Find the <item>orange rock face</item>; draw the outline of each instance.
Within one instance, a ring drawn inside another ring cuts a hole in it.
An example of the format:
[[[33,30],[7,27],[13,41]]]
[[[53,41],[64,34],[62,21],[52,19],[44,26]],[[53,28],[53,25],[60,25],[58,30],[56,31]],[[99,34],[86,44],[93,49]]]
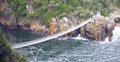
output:
[[[9,18],[3,17],[4,18],[0,19],[0,24],[1,24],[10,28],[16,28],[17,26],[17,25],[16,21],[13,20]]]
[[[33,21],[30,23],[30,28],[32,31],[39,32],[43,32],[41,33],[45,32],[45,26],[41,25],[39,22]]]
[[[55,23],[51,23],[49,27],[49,32],[48,30],[49,34],[55,34],[57,31],[57,24]]]

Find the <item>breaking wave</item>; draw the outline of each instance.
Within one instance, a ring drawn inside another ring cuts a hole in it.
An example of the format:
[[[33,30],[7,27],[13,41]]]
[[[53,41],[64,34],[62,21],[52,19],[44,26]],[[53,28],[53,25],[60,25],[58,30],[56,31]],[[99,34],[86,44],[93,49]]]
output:
[[[113,34],[112,41],[109,41],[108,37],[105,38],[105,41],[97,41],[101,44],[102,44],[114,42],[119,40],[120,38],[120,27],[115,27],[113,31]],[[80,34],[76,37],[73,37],[73,39],[80,40],[87,40],[89,39],[83,38],[81,37]]]

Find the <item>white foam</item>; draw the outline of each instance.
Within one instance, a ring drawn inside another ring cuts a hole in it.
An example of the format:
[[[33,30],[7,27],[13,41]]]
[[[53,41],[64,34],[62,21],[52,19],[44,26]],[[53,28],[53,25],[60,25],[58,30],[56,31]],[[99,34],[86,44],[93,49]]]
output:
[[[67,37],[65,38],[58,38],[58,40],[67,40],[69,38]]]
[[[115,27],[113,31],[113,34],[112,41],[109,41],[108,37],[105,38],[105,41],[99,41],[100,44],[102,44],[114,42],[118,41],[120,38],[120,27]],[[89,39],[83,38],[82,38],[80,34],[76,37],[73,37],[73,39],[80,40],[87,40]]]
[[[115,29],[113,31],[113,35],[112,39],[114,40],[111,41],[118,41],[120,38],[120,27],[115,27]]]
[[[88,40],[85,38],[81,37],[80,33],[77,37],[73,37],[72,39],[81,40]]]
[[[100,44],[110,43],[109,39],[108,38],[107,36],[105,39],[105,41],[99,41]]]
[[[11,49],[12,47],[12,49],[16,49],[28,46],[40,43],[53,39],[66,34],[75,30],[81,27],[90,22],[91,22],[91,20],[87,20],[78,25],[74,27],[72,27],[68,29],[58,33],[51,35],[49,35],[49,36],[38,39],[33,40],[21,43],[12,45]]]
[[[113,34],[112,41],[109,41],[108,37],[105,38],[105,41],[100,41],[100,44],[102,44],[114,42],[118,41],[120,38],[120,27],[115,27],[113,31]]]

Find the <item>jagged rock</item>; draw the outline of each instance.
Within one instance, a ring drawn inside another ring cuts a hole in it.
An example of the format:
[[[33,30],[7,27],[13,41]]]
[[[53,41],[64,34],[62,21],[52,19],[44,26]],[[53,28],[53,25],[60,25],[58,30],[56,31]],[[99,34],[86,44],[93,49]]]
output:
[[[114,18],[108,17],[104,18],[106,17],[95,15],[97,16],[95,16],[91,19],[89,19],[93,21],[89,23],[84,26],[80,29],[81,36],[83,37],[91,40],[104,41],[107,36],[109,39],[110,41],[113,35],[113,33],[112,32],[117,22],[115,22]],[[119,19],[116,19],[116,21],[119,21]]]
[[[117,17],[114,19],[116,23],[120,23],[120,18],[118,17]]]
[[[17,26],[16,18],[15,18],[13,14],[12,15],[10,9],[7,4],[7,2],[6,4],[4,0],[1,0],[0,3],[0,24],[5,25],[3,26],[7,26],[11,28],[16,28]]]
[[[49,34],[51,35],[57,33],[58,27],[56,26],[58,26],[56,18],[52,18],[52,21],[49,25],[48,35]]]
[[[25,21],[19,22],[19,26],[23,29],[28,30],[30,29],[30,24],[31,22],[26,20]]]
[[[63,19],[59,19],[55,17],[51,19],[53,20],[52,21],[49,26],[49,30],[48,31],[47,30],[48,34],[52,35],[53,34],[57,34],[55,33],[61,32],[70,28],[76,25],[77,25],[77,21],[73,16],[72,20],[70,17],[70,19],[66,17],[61,18]],[[61,38],[70,37],[77,36],[78,34],[78,30],[71,32],[60,37],[63,37]]]
[[[57,31],[57,24],[51,23],[49,27],[49,29],[48,33],[51,34],[51,35],[56,33]]]
[[[40,22],[36,21],[30,21],[26,20],[21,22],[20,21],[19,25],[22,29],[29,30],[37,32],[45,33],[46,31],[46,26],[40,24]]]
[[[7,17],[2,17],[2,19],[0,19],[0,23],[5,26],[8,26],[10,28],[16,28],[17,26],[17,22],[14,20],[12,19],[14,19],[11,15],[11,18]]]
[[[46,27],[42,25],[40,25],[40,23],[36,21],[32,21],[30,24],[30,30],[37,32],[41,32],[44,33],[45,31],[45,29]]]
[[[111,13],[109,17],[115,20],[116,23],[120,23],[120,18],[119,20],[120,16],[120,10],[118,10],[114,11],[113,13]]]

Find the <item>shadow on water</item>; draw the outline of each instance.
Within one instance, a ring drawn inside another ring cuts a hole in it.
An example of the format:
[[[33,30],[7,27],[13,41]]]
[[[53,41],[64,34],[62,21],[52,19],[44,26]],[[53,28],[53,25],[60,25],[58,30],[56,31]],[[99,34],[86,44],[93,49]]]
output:
[[[14,37],[15,37],[16,41],[13,42],[18,43],[32,40],[40,38],[46,35],[44,35],[44,34],[32,32],[29,30],[23,30],[18,28],[14,29],[10,29],[2,26],[0,26],[1,31],[5,34],[9,34]]]

